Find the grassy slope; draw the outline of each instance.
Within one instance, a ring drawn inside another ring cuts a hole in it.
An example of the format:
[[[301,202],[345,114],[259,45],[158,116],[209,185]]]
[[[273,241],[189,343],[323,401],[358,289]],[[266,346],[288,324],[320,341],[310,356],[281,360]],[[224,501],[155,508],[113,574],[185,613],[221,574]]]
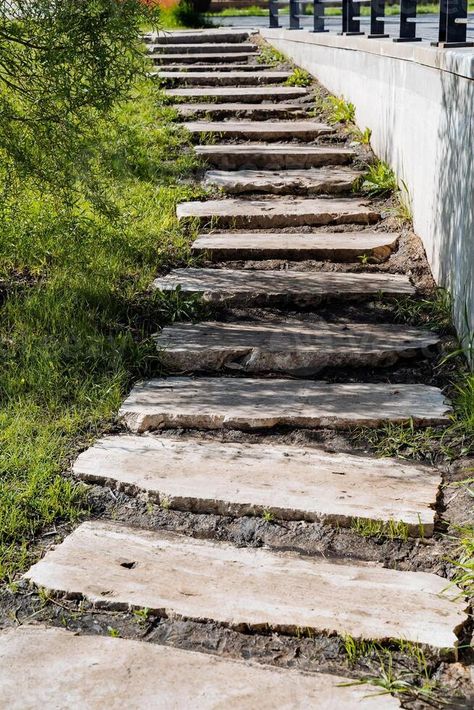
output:
[[[25,563],[25,544],[37,531],[53,522],[74,520],[85,504],[80,489],[61,475],[78,448],[112,420],[132,380],[158,368],[149,332],[176,310],[176,305],[147,294],[147,288],[160,266],[188,259],[187,240],[179,229],[174,215],[176,202],[195,193],[195,188],[181,180],[192,171],[194,157],[182,151],[187,140],[181,130],[170,123],[172,109],[158,109],[156,88],[146,84],[129,104],[121,107],[107,124],[96,127],[101,133],[107,168],[104,178],[118,213],[110,220],[93,214],[87,205],[77,205],[70,211],[52,195],[39,195],[33,186],[23,182],[0,212],[0,298],[5,297],[0,316],[0,368],[2,409],[0,415],[0,577],[7,577]]]

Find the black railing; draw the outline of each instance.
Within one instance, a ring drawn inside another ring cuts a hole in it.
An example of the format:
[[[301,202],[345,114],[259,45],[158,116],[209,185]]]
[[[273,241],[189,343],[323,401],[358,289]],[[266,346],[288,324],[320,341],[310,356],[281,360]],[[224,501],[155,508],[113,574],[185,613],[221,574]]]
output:
[[[316,33],[327,32],[326,21],[328,17],[325,13],[325,5],[341,6],[341,17],[333,16],[329,19],[341,22],[340,35],[363,35],[360,24],[361,17],[360,6],[370,4],[370,30],[367,36],[369,39],[378,38],[387,38],[391,35],[386,33],[386,24],[398,26],[397,35],[393,37],[393,42],[414,42],[421,41],[421,37],[417,36],[417,26],[427,23],[417,16],[418,0],[400,0],[400,13],[398,18],[394,16],[387,19],[385,12],[385,0],[315,0],[287,0],[283,2],[276,0],[269,0],[269,27],[274,28],[280,27],[279,7],[289,5],[289,29],[294,30],[302,29],[301,18],[309,16],[304,13],[304,7],[312,6],[313,26],[312,31]],[[467,42],[468,0],[440,0],[437,40],[430,43],[434,46],[443,47],[473,47],[474,42]]]

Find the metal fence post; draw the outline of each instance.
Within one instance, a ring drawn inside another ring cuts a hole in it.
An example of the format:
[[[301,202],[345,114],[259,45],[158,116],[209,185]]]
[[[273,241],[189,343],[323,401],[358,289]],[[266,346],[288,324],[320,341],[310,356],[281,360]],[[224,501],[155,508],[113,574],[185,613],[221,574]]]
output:
[[[385,38],[390,35],[385,34],[385,24],[384,20],[385,16],[385,0],[371,0],[371,12],[370,33],[368,36],[369,39],[376,38]]]
[[[466,41],[467,33],[467,26],[468,4],[467,0],[440,0],[439,30],[437,42],[431,42],[432,46],[445,47],[473,47],[474,43]]]
[[[318,33],[324,32],[328,32],[329,30],[325,28],[325,17],[324,4],[320,2],[315,1],[313,7],[313,15],[314,21],[313,28],[313,32]]]
[[[290,16],[289,21],[289,29],[301,29],[300,24],[300,0],[289,0],[289,12]]]
[[[349,36],[358,35],[363,35],[364,33],[360,31],[360,20],[353,17],[359,17],[360,9],[356,14],[355,4],[358,4],[358,0],[342,0],[342,31],[340,34]]]
[[[404,42],[421,41],[422,38],[416,37],[417,0],[401,0],[400,13],[400,28],[399,37],[392,40],[395,42]]]
[[[279,19],[279,11],[278,0],[269,0],[269,28],[280,28]]]

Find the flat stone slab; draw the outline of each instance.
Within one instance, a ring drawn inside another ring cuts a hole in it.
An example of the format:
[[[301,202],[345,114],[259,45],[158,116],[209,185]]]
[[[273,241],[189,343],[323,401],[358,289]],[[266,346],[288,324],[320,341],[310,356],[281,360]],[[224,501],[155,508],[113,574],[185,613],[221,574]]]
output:
[[[458,642],[455,632],[467,619],[465,602],[454,599],[461,592],[455,586],[446,591],[447,579],[421,572],[405,572],[377,567],[373,564],[357,565],[335,564],[289,552],[277,553],[255,548],[236,548],[229,544],[211,542],[164,532],[140,531],[110,523],[96,521],[83,523],[59,545],[29,570],[25,576],[39,586],[66,595],[81,596],[92,602],[111,609],[142,608],[177,618],[216,621],[232,628],[269,629],[294,633],[303,628],[314,632],[348,634],[355,638],[383,640],[392,638],[421,643],[438,648],[452,647]]]
[[[195,87],[172,89],[166,90],[166,95],[170,97],[185,98],[194,101],[206,101],[209,99],[217,99],[221,102],[232,103],[250,103],[254,104],[263,101],[275,101],[299,98],[307,96],[308,92],[305,88],[284,86],[277,86],[273,87]]]
[[[264,119],[273,118],[289,118],[300,115],[304,115],[305,111],[305,106],[300,104],[284,103],[267,103],[265,102],[253,104],[249,103],[209,103],[200,102],[196,103],[178,103],[174,105],[175,110],[183,117],[202,117],[223,118],[239,116],[249,118],[260,118]]]
[[[296,260],[311,259],[344,262],[357,262],[361,256],[372,257],[382,261],[388,258],[397,244],[398,235],[395,233],[363,231],[359,232],[319,233],[250,232],[246,233],[230,232],[202,234],[192,243],[192,249],[195,254],[201,254],[214,261],[257,259],[275,259]]]
[[[0,682],[4,707],[10,710],[37,710],[41,707],[50,710],[80,709],[85,710],[140,710],[147,708],[158,710],[176,710],[180,709],[213,710],[226,707],[238,710],[282,708],[304,710],[310,705],[325,710],[340,708],[347,710],[394,710],[401,705],[391,696],[375,696],[376,688],[353,685],[351,679],[333,675],[301,673],[292,669],[283,669],[246,662],[224,659],[214,655],[189,651],[151,643],[101,636],[77,635],[63,629],[24,625],[0,633]]]
[[[239,68],[243,67],[253,53],[234,53],[212,53],[206,54],[202,53],[194,54],[173,54],[157,53],[148,56],[157,65],[178,63],[188,65],[188,70],[192,70],[190,65],[197,63],[227,64],[234,65],[238,64]],[[253,65],[251,69],[256,69]]]
[[[200,294],[204,300],[212,302],[259,303],[268,303],[279,302],[283,299],[287,302],[297,304],[315,305],[324,301],[372,298],[380,293],[399,295],[415,294],[415,290],[405,275],[378,273],[308,272],[292,270],[248,270],[201,268],[183,268],[172,270],[167,276],[157,278],[153,283],[154,288],[166,291],[174,290],[179,286],[183,293]]]
[[[145,492],[155,503],[165,501],[170,508],[192,512],[235,516],[260,515],[269,510],[277,519],[316,521],[347,525],[357,517],[383,522],[404,522],[412,534],[428,536],[433,532],[436,498],[441,479],[438,471],[429,467],[404,463],[393,459],[374,459],[278,445],[240,444],[146,436],[116,436],[102,439],[78,457],[74,465],[74,474],[83,481],[110,485],[133,494]]]
[[[206,226],[240,229],[241,228],[259,229],[283,227],[310,226],[317,226],[333,224],[362,224],[367,225],[375,223],[380,220],[380,214],[369,201],[352,198],[290,198],[244,199],[232,198],[217,200],[186,202],[177,205],[177,215],[179,220],[187,220],[191,218],[199,224]]]
[[[432,332],[391,324],[376,325],[365,323],[332,324],[323,322],[282,321],[278,322],[255,322],[182,324],[165,327],[156,338],[157,345],[162,350],[160,359],[168,371],[177,372],[210,371],[228,370],[249,373],[275,372],[296,375],[312,375],[327,367],[389,366],[401,359],[408,359],[430,349],[439,342],[439,336]]]
[[[235,170],[231,171],[217,170],[211,170],[206,172],[204,180],[205,184],[217,187],[228,194],[239,194],[252,193],[309,195],[330,194],[342,194],[351,191],[357,180],[361,177],[362,173],[351,168],[339,167],[334,166],[309,169],[285,170]]]
[[[132,390],[120,409],[119,415],[130,430],[136,433],[163,428],[239,429],[243,430],[264,429],[280,426],[311,428],[320,427],[343,429],[359,426],[375,427],[388,422],[399,423],[413,420],[415,425],[433,425],[448,422],[450,409],[439,388],[417,384],[378,384],[368,383],[330,384],[303,380],[242,378],[208,378],[170,377],[138,383]]]
[[[188,122],[184,124],[185,128],[193,134],[217,134],[221,137],[263,140],[296,139],[305,140],[312,140],[322,135],[327,135],[334,132],[334,128],[326,124],[311,120],[296,120],[282,122],[258,121],[254,122],[236,121],[217,122],[205,121]]]
[[[250,43],[242,43],[238,44],[230,43],[199,43],[187,44],[171,43],[173,44],[157,45],[157,44],[150,46],[150,54],[153,56],[160,53],[168,55],[175,54],[195,54],[202,55],[215,54],[253,55],[257,50],[257,46]]]
[[[168,64],[159,63],[159,72],[177,72],[181,73],[208,72],[217,72],[221,73],[230,72],[255,72],[256,70],[269,71],[273,69],[272,65],[265,65],[261,64],[257,66],[243,63],[239,64],[238,63],[218,64],[215,62],[212,64],[184,63],[174,64],[170,61]],[[174,61],[177,55],[170,55]],[[220,55],[210,55],[217,59]]]
[[[187,85],[210,86],[255,86],[269,84],[277,84],[282,83],[291,76],[291,72],[283,71],[224,71],[222,72],[215,70],[208,72],[178,72],[164,71],[152,72],[152,76],[156,77],[162,82],[168,85]]]
[[[192,44],[213,43],[219,45],[226,43],[238,44],[249,39],[250,33],[239,30],[216,29],[209,31],[210,30],[196,31],[192,30],[188,31],[181,31],[167,32],[162,34],[158,33],[152,33],[145,35],[145,42],[157,45],[182,44],[187,45]],[[257,45],[252,45],[257,49]]]
[[[197,145],[193,150],[208,164],[224,170],[237,170],[242,168],[252,170],[304,169],[330,165],[342,165],[352,162],[355,153],[350,149],[330,145],[324,146],[289,144],[280,143],[274,144],[256,143]]]

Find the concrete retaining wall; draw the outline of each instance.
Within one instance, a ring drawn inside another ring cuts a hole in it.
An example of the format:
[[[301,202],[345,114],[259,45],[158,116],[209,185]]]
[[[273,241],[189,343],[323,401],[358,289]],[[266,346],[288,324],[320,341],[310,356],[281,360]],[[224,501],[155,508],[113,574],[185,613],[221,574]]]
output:
[[[296,31],[263,29],[261,33],[269,42],[319,79],[328,90],[355,104],[357,125],[363,130],[368,126],[372,131],[372,146],[377,155],[391,165],[400,180],[406,183],[411,199],[415,231],[422,238],[435,280],[453,293],[458,330],[463,332],[474,331],[474,49],[438,50],[427,46],[395,44],[390,40],[369,40],[364,37],[341,37],[334,35],[314,35],[305,30]]]

